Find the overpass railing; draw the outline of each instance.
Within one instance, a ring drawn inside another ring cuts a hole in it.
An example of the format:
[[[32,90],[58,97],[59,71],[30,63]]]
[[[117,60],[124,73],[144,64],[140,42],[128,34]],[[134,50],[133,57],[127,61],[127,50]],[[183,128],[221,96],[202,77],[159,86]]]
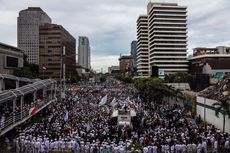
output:
[[[8,108],[8,110],[4,112],[2,112],[3,114],[0,118],[0,136],[4,134],[15,127],[24,122],[40,111],[51,103],[57,100],[56,95],[57,87],[57,83],[55,80],[49,79],[47,80],[43,80],[35,82],[17,89],[9,90],[0,93],[0,104],[3,108],[4,106]],[[18,107],[17,104],[21,104]],[[26,100],[26,99],[31,99],[27,101]],[[10,109],[10,114],[9,112]]]

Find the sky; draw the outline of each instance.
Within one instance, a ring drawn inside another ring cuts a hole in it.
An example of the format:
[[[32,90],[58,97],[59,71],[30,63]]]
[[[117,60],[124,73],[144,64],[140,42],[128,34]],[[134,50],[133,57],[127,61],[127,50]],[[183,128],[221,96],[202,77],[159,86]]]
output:
[[[77,40],[79,36],[86,36],[90,39],[91,53],[91,65],[94,70],[100,71],[102,67],[105,72],[108,66],[114,65],[118,65],[119,54],[126,55],[130,54],[130,42],[136,39],[136,20],[140,14],[146,14],[146,7],[149,0],[0,0],[0,42],[6,43],[15,46],[17,45],[17,17],[19,11],[28,7],[41,7],[51,18],[53,23],[61,25],[71,33]],[[192,54],[192,49],[196,47],[212,47],[224,45],[226,46],[230,46],[230,0],[151,0],[158,2],[175,2],[180,5],[184,5],[188,7],[188,54]]]

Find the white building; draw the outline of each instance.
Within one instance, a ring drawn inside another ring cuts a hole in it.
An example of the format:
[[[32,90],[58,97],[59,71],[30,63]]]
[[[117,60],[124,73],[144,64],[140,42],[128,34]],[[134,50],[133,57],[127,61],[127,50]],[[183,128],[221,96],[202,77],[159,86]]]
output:
[[[86,69],[91,69],[91,64],[90,49],[90,45],[89,40],[88,38],[84,36],[80,36],[79,38],[78,45],[78,64],[85,68]]]
[[[120,71],[120,66],[112,66],[108,67],[108,73],[110,74],[114,72],[115,71]]]
[[[160,75],[159,71],[163,75],[176,72],[184,72],[188,71],[187,50],[187,7],[183,6],[179,6],[178,4],[174,3],[154,3],[150,2],[147,7],[147,16],[140,16],[138,20],[138,28],[137,26],[138,32],[138,46],[144,46],[142,45],[148,46],[149,70],[149,76],[154,75]],[[141,25],[146,29],[147,26],[147,33],[141,35],[139,31],[142,29],[140,25]],[[139,56],[139,61],[146,60],[146,56]],[[148,39],[143,39],[142,36],[148,36]],[[142,67],[138,67],[138,71],[142,71]],[[144,23],[139,19],[144,18]]]
[[[27,59],[29,63],[38,64],[39,64],[39,26],[44,24],[45,23],[51,23],[51,19],[41,8],[37,7],[28,7],[28,9],[23,10],[19,12],[18,23],[18,48],[19,48],[25,51],[25,53],[28,57]]]
[[[148,19],[147,15],[142,15],[138,18],[137,23],[137,72],[139,76],[149,76],[149,62],[148,45]]]

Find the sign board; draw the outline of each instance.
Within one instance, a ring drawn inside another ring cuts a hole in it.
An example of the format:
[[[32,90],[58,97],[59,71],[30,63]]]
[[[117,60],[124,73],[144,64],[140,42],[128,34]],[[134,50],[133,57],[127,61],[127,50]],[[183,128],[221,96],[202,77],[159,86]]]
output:
[[[164,76],[165,75],[164,70],[160,69],[158,71],[158,76]]]

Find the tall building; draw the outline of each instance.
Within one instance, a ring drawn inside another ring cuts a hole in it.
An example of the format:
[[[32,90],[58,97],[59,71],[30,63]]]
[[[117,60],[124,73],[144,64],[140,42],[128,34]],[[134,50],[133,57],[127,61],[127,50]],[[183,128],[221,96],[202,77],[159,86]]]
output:
[[[133,69],[133,64],[132,60],[133,62],[132,56],[121,56],[119,59],[119,65],[121,74],[122,73],[131,72]]]
[[[40,26],[40,30],[39,32],[40,36],[39,41],[39,70],[40,76],[43,76],[51,78],[58,80],[63,76],[63,72],[61,71],[61,67],[62,63],[66,65],[65,72],[67,80],[70,76],[76,72],[76,41],[74,37],[66,30],[60,25],[54,24],[45,24]],[[63,55],[63,50],[65,50],[65,55]]]
[[[91,63],[90,59],[91,61],[90,52],[90,45],[89,40],[88,38],[84,36],[80,36],[78,40],[78,60],[79,66],[80,64],[83,68],[87,69],[91,69]]]
[[[149,76],[149,60],[148,43],[148,19],[147,15],[142,15],[138,18],[137,23],[137,72],[139,76]]]
[[[131,46],[131,55],[133,59],[133,65],[136,69],[137,65],[137,41],[132,41]]]
[[[187,22],[186,7],[184,6],[178,6],[178,4],[172,3],[153,3],[152,7],[148,10],[149,30],[149,52],[151,72],[155,72],[154,68],[158,70],[158,75],[160,70],[164,72],[163,74],[166,74],[175,72],[188,71],[187,50],[187,25],[186,20]]]
[[[178,72],[184,72],[188,71],[187,50],[187,7],[183,6],[179,6],[178,4],[174,3],[154,3],[150,2],[147,7],[147,13],[148,41],[149,67],[149,76],[158,76],[162,77],[167,74]],[[138,35],[139,46],[146,44],[146,41],[141,41],[141,36]],[[142,60],[145,58],[140,57]]]
[[[18,48],[19,48],[25,51],[24,52],[28,57],[27,59],[29,63],[38,64],[39,64],[39,26],[44,24],[45,23],[51,23],[51,19],[41,8],[37,7],[28,7],[28,9],[23,10],[19,12],[18,23],[17,27],[18,33],[17,37],[18,41]]]

